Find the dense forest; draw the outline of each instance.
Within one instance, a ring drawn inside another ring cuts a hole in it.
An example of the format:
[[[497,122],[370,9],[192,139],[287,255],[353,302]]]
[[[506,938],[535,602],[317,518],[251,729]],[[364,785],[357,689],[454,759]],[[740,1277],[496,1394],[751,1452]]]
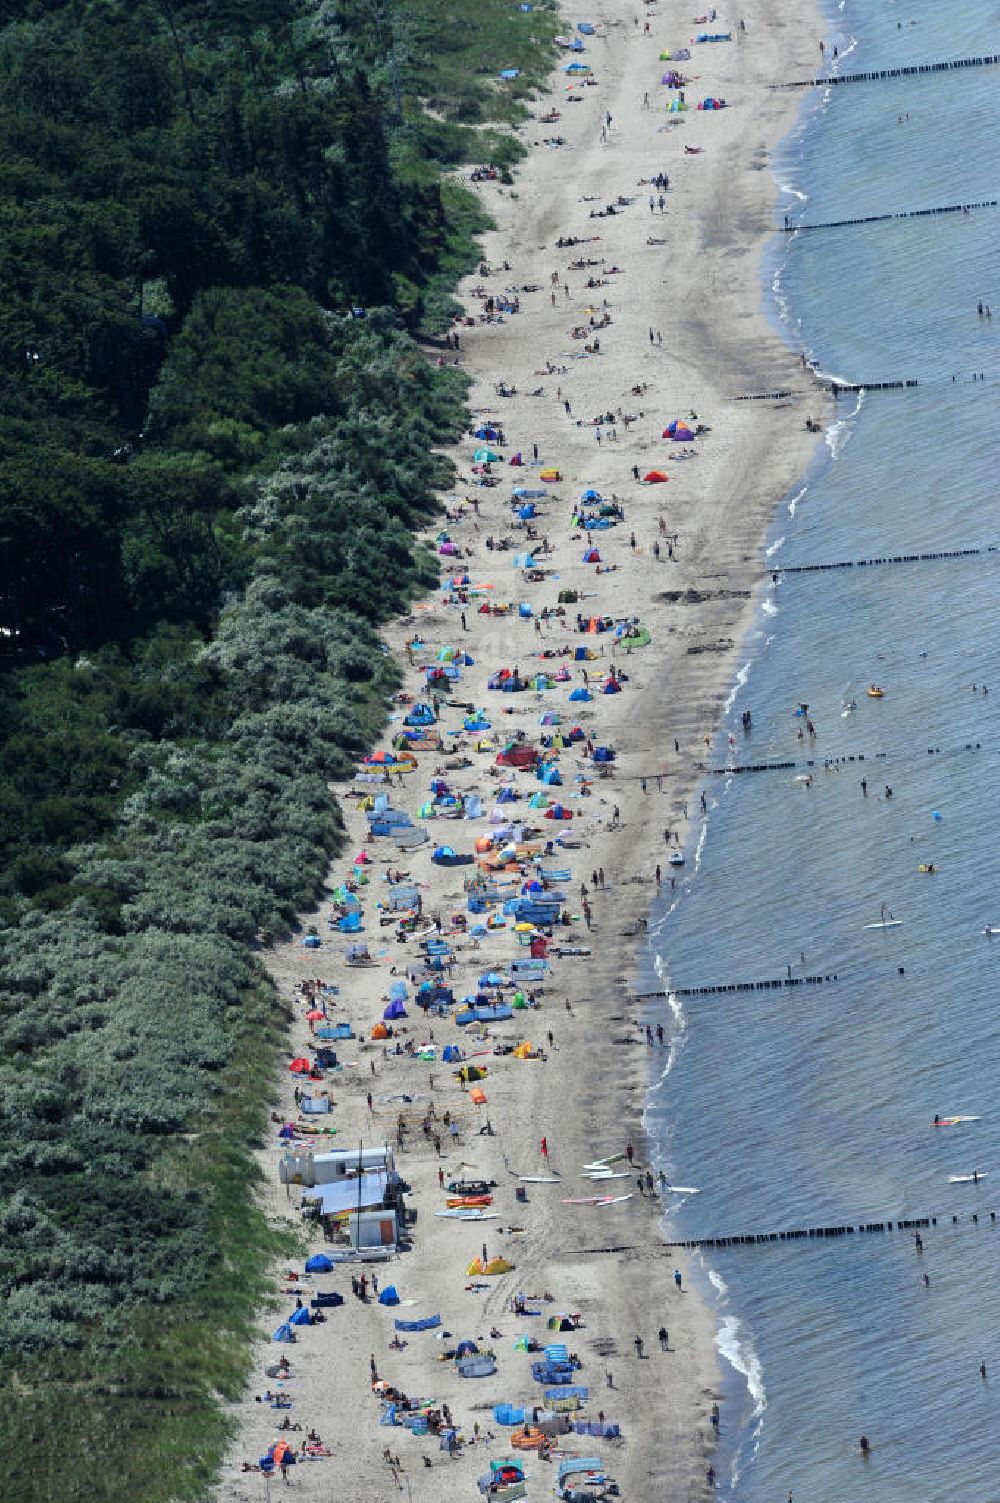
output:
[[[254,1208],[252,1159],[286,1018],[262,965],[263,947],[318,895],[341,825],[327,781],[344,773],[379,731],[396,678],[377,627],[437,575],[418,539],[451,472],[434,450],[462,429],[463,378],[427,359],[418,338],[448,318],[449,288],[474,255],[479,212],[448,170],[482,156],[513,165],[523,102],[546,66],[554,12],[505,0],[157,0],[25,0],[3,6],[0,34],[0,1290],[0,1430],[6,1491],[25,1500],[203,1498],[226,1437],[217,1396],[238,1394],[274,1237]],[[501,88],[496,75],[510,65],[523,74]]]

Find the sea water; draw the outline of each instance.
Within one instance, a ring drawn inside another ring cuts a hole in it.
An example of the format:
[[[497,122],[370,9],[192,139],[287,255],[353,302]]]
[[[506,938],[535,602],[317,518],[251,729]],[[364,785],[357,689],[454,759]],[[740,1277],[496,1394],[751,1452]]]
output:
[[[698,1277],[714,1306],[726,1389],[716,1464],[718,1492],[752,1503],[852,1499],[930,1503],[1000,1497],[1000,1227],[989,1216],[1000,1204],[1000,943],[982,931],[1000,920],[1000,551],[961,558],[778,574],[750,637],[713,757],[714,763],[794,762],[790,770],[711,777],[683,879],[655,917],[649,960],[665,987],[686,988],[766,978],[836,975],[826,984],[676,998],[656,1004],[672,1040],[667,1071],[650,1096],[646,1119],[669,1179],[701,1193],[672,1197],[668,1230],[684,1239],[936,1216],[919,1249],[908,1231],[703,1252]],[[988,210],[778,237],[767,268],[769,304],[795,348],[844,382],[918,380],[916,389],[843,397],[812,471],[780,507],[767,547],[770,568],[999,546],[1000,210]],[[1000,71],[967,69],[816,91],[774,162],[784,191],[777,222],[809,223],[1000,197]],[[836,43],[844,71],[879,69],[999,50],[1000,13],[992,3],[849,0],[827,16],[827,62]],[[980,1115],[969,1125],[934,1128],[934,1113]],[[885,906],[901,926],[870,930]],[[976,314],[979,299],[996,307],[992,321]],[[978,1184],[949,1182],[977,1170]]]

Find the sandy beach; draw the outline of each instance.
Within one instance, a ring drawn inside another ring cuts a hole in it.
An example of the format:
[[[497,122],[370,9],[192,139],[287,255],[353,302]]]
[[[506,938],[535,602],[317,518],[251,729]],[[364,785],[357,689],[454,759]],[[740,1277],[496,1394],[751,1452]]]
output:
[[[353,1025],[322,1085],[333,1097],[331,1146],[390,1143],[416,1219],[401,1257],[361,1266],[398,1290],[402,1307],[352,1296],[350,1267],[297,1281],[304,1303],[321,1288],[346,1296],[321,1325],[299,1328],[294,1346],[269,1340],[295,1306],[295,1287],[276,1269],[274,1309],[263,1313],[254,1371],[218,1496],[228,1501],[264,1498],[266,1481],[254,1465],[280,1434],[298,1451],[311,1428],[331,1454],[290,1467],[286,1485],[311,1499],[346,1486],[354,1499],[438,1498],[447,1472],[451,1496],[472,1497],[491,1460],[520,1455],[529,1499],[555,1486],[560,1459],[597,1456],[624,1498],[670,1500],[707,1495],[718,1377],[711,1319],[661,1238],[665,1193],[640,1130],[645,1089],[668,1055],[652,1030],[668,1016],[634,998],[643,926],[657,888],[691,869],[668,864],[693,823],[708,750],[764,573],[760,544],[779,498],[808,465],[826,400],[763,316],[758,267],[776,196],[766,154],[791,126],[801,98],[767,85],[809,73],[819,57],[812,8],[755,0],[702,26],[676,3],[636,5],[598,7],[582,61],[592,84],[557,71],[522,138],[534,145],[511,190],[489,181],[478,188],[497,224],[482,248],[489,271],[463,284],[458,359],[473,378],[471,426],[500,427],[504,441],[467,438],[454,455],[460,473],[442,527],[457,553],[442,556],[442,588],[387,634],[412,702],[430,701],[425,672],[449,648],[472,657],[441,698],[437,728],[448,750],[419,754],[417,769],[384,786],[367,775],[337,790],[349,833],[343,857],[330,868],[330,891],[354,875],[353,856],[368,851],[360,897],[371,966],[347,967],[349,937],[327,927],[330,904],[301,918],[323,941],[307,950],[300,935],[272,955],[271,970],[295,1013],[287,1058],[310,1054],[303,980],[326,981],[328,1020]],[[502,786],[519,795],[504,811],[532,843],[565,839],[540,864],[572,872],[561,885],[572,923],[556,927],[536,1003],[506,1021],[460,1029],[451,1016],[423,1018],[411,1000],[390,1041],[371,1039],[392,983],[417,964],[418,942],[378,923],[388,870],[406,872],[420,890],[422,933],[437,919],[455,960],[447,981],[459,1000],[520,956],[513,921],[474,938],[464,883],[478,868],[433,864],[436,846],[474,855]],[[511,1432],[493,1421],[495,1403],[546,1407],[519,1336],[567,1344],[589,1397],[569,1419],[619,1425],[621,1436],[557,1435],[551,1459],[511,1448]],[[383,1405],[371,1382],[373,1362],[381,1380],[450,1412],[460,1441],[451,1455],[436,1436],[380,1425]],[[557,748],[560,785],[544,788],[533,772],[496,766],[497,755],[518,732],[529,746],[579,724],[586,739]],[[383,791],[430,836],[413,852],[369,836],[364,799]],[[264,1203],[275,1221],[299,1226],[299,1189],[278,1184],[278,1122],[261,1157]],[[490,1219],[473,1223],[439,1217],[449,1181],[496,1181]],[[479,795],[481,816],[421,818],[436,775],[459,797]],[[566,1204],[602,1190],[582,1168],[632,1147],[606,1204]],[[493,1375],[466,1379],[444,1355],[464,1339],[495,1355]],[[440,1056],[449,1043],[486,1068],[481,1107]],[[649,644],[630,648],[627,637],[578,630],[577,615],[640,623]],[[577,516],[590,487],[623,515],[588,537]],[[567,673],[551,687],[508,694],[486,686],[505,667],[523,679]],[[277,1122],[296,1121],[296,1075],[285,1073],[274,1089]],[[265,1368],[287,1356],[289,1409],[256,1400],[278,1387]],[[477,1281],[465,1272],[484,1247],[513,1270]],[[531,520],[511,508],[513,486],[543,491]],[[678,91],[659,82],[671,67],[684,74],[686,111],[666,112]],[[392,1348],[397,1319],[442,1318]],[[527,801],[540,791],[574,815],[558,823]],[[499,455],[484,486],[472,460],[481,443]],[[487,299],[518,298],[519,311],[486,322]],[[782,386],[797,394],[780,403],[733,400]],[[490,728],[466,733],[464,705],[474,705]],[[698,434],[684,443],[661,436],[674,419]],[[493,1052],[529,1039],[544,1058]],[[547,1318],[579,1315],[579,1327],[556,1335]],[[613,763],[588,759],[586,745],[613,747]],[[391,1050],[434,1043],[434,1059]],[[457,1140],[436,1125],[447,1110],[459,1127]],[[412,704],[398,705],[389,733],[397,735]],[[697,110],[704,98],[726,99],[725,110]],[[310,1229],[309,1252],[324,1251],[322,1232]],[[691,45],[702,30],[733,39]],[[517,1293],[540,1318],[513,1313]],[[410,1128],[395,1148],[401,1109]],[[590,951],[557,958],[555,946]],[[659,60],[686,47],[688,61]],[[435,1127],[420,1130],[433,1101]]]

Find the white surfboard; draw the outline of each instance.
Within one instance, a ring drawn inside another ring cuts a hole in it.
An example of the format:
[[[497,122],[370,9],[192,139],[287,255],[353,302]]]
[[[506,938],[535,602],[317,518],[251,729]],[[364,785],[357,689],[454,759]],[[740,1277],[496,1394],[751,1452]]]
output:
[[[456,1219],[464,1221],[479,1221],[498,1218],[499,1213],[487,1212],[474,1209],[454,1209],[438,1210],[434,1213],[437,1218]]]

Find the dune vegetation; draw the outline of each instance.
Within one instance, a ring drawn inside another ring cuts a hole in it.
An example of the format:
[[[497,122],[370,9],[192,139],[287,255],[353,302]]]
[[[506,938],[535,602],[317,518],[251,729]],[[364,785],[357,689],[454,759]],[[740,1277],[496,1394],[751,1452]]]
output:
[[[445,326],[453,283],[474,261],[479,211],[450,170],[486,158],[511,167],[525,101],[547,64],[555,13],[499,0],[302,3],[298,0],[14,0],[0,29],[0,259],[0,845],[0,1431],[6,1492],[29,1502],[204,1498],[227,1437],[218,1398],[238,1393],[276,1236],[254,1208],[252,1159],[287,1020],[265,970],[266,949],[318,895],[342,826],[327,782],[344,774],[380,731],[397,675],[378,627],[437,576],[419,541],[451,472],[435,451],[463,428],[463,377],[428,360],[419,338]],[[501,67],[523,70],[511,86],[497,84]]]

